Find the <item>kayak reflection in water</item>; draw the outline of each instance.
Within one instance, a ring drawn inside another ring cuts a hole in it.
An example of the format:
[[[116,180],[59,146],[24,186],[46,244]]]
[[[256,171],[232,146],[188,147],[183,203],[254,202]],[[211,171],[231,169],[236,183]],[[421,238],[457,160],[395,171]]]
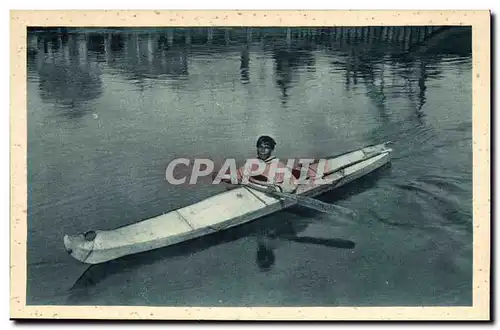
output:
[[[261,271],[269,271],[275,263],[276,258],[274,253],[276,237],[276,231],[272,231],[269,233],[265,233],[257,238],[257,242],[256,263]]]
[[[261,244],[263,243],[259,242],[256,257],[256,262],[258,266],[261,271],[267,271],[271,269],[275,262],[275,256],[273,250],[269,248],[266,244]]]
[[[257,237],[256,263],[261,272],[270,271],[274,265],[276,260],[275,250],[278,248],[278,241],[286,241],[303,244],[321,246],[329,248],[342,249],[355,249],[355,242],[348,240],[336,238],[323,238],[299,235],[301,234],[298,234],[308,226],[308,222],[301,222],[299,218],[295,218],[295,220],[289,219],[277,219],[281,226],[273,228],[268,228]],[[291,214],[289,215],[285,212],[284,216],[291,216]]]
[[[265,272],[271,270],[275,263],[276,259],[275,251],[279,246],[280,240],[289,240],[290,237],[297,237],[298,233],[299,232],[306,229],[309,225],[309,221],[296,215],[292,212],[284,211],[269,218],[270,220],[269,224],[262,227],[260,229],[257,233],[257,248],[255,257],[255,261],[260,271]]]
[[[244,177],[249,174],[245,172],[251,170],[251,173],[255,173],[262,165],[264,168],[262,174],[248,177],[248,181],[264,186],[276,188],[281,192],[292,193],[297,189],[297,179],[292,174],[292,169],[272,155],[276,145],[276,141],[272,137],[265,135],[259,137],[256,143],[257,159],[249,166],[245,165],[237,169],[236,178],[238,183],[243,182]],[[231,183],[231,180],[225,178],[220,181]]]

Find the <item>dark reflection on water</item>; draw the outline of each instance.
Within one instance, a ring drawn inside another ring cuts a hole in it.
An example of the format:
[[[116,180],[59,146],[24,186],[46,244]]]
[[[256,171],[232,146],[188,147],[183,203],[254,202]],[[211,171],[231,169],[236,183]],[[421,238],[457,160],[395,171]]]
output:
[[[102,93],[102,82],[100,76],[100,69],[93,63],[81,59],[80,52],[86,54],[87,50],[78,48],[76,40],[65,35],[50,35],[41,41],[38,49],[31,49],[28,53],[28,68],[29,72],[36,71],[40,95],[41,99],[48,103],[55,103],[61,106],[62,114],[66,115],[70,118],[83,116],[86,112],[85,107],[86,102],[99,98]]]
[[[297,49],[293,50],[289,49],[278,49],[273,50],[273,56],[275,63],[276,86],[280,89],[283,104],[286,104],[288,99],[291,87],[293,87],[293,83],[296,79],[295,77],[302,66],[306,68],[311,72],[314,72],[314,57],[311,52],[305,49]]]
[[[344,28],[297,29],[293,28],[98,29],[31,30],[28,34],[28,304],[233,305],[467,305],[471,303],[472,269],[472,199],[471,30],[466,27],[350,27]],[[178,187],[165,184],[164,172],[167,163],[177,157],[209,157],[220,160],[230,156],[240,161],[253,155],[255,139],[262,134],[271,134],[278,140],[278,157],[322,157],[385,141],[393,141],[394,152],[392,166],[349,186],[319,197],[325,201],[339,203],[356,211],[360,218],[354,222],[302,209],[282,212],[217,235],[84,269],[65,254],[61,235],[96,229],[114,229],[200,200],[221,191],[215,186]],[[67,270],[63,279],[53,280],[53,273],[63,266]]]
[[[241,53],[241,63],[240,67],[241,73],[241,82],[244,83],[249,83],[250,81],[250,75],[249,70],[250,58],[249,49],[248,47],[244,47]]]
[[[89,30],[85,33],[72,32],[60,33],[50,33],[33,32],[29,34],[28,51],[29,69],[38,71],[41,96],[49,102],[60,102],[64,105],[72,107],[83,101],[88,101],[99,97],[102,91],[99,67],[101,62],[120,73],[124,78],[141,86],[146,79],[168,80],[189,76],[188,58],[213,53],[233,52],[237,48],[241,49],[240,73],[242,84],[250,83],[250,57],[252,45],[261,44],[264,51],[271,51],[274,62],[275,85],[281,94],[282,103],[286,104],[290,92],[303,68],[309,72],[316,72],[314,53],[320,51],[333,52],[337,54],[331,62],[332,70],[344,72],[346,90],[354,88],[361,82],[365,85],[368,94],[378,108],[383,109],[385,96],[383,64],[389,62],[408,83],[410,90],[405,91],[409,97],[418,97],[417,108],[421,109],[425,101],[426,79],[438,78],[440,74],[439,64],[444,57],[457,56],[469,58],[471,53],[471,38],[467,28],[395,27],[369,27],[365,28],[293,29],[289,35],[281,35],[284,31],[253,29],[253,35],[246,29],[221,30],[191,29],[196,32],[170,30],[166,29],[155,31],[140,30],[132,32],[112,30],[99,32]],[[393,88],[394,93],[401,92]]]

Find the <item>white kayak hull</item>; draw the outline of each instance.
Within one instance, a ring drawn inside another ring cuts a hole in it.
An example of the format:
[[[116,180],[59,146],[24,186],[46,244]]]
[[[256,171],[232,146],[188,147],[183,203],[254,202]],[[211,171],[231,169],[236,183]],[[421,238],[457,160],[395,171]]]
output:
[[[80,261],[89,264],[101,263],[129,255],[139,253],[175,244],[237,226],[292,206],[295,202],[282,200],[248,187],[238,187],[238,188],[223,192],[194,204],[137,223],[112,230],[104,231],[91,231],[84,234],[64,236],[64,244],[67,251],[71,256]],[[311,184],[299,186],[296,193],[300,195],[315,196],[343,185],[367,174],[379,168],[390,161],[390,154],[392,150],[383,144],[368,147],[328,159],[328,167],[334,171],[322,178],[327,184]]]

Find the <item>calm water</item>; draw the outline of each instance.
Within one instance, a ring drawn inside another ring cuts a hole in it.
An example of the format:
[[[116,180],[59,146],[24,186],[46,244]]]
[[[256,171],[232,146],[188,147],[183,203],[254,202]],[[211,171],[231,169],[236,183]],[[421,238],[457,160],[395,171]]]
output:
[[[388,29],[370,28],[315,31],[292,30],[288,40],[285,30],[230,31],[215,30],[209,44],[204,31],[194,31],[189,37],[160,30],[83,31],[59,33],[30,32],[28,38],[28,304],[256,306],[329,305],[470,305],[472,301],[472,170],[471,30],[459,28],[437,30],[392,28]],[[254,142],[260,134],[271,134],[278,142],[276,153],[280,157],[322,157],[389,140],[393,142],[393,164],[362,180],[321,198],[354,209],[359,216],[355,221],[298,209],[281,212],[224,233],[92,267],[74,261],[64,250],[62,238],[65,233],[73,234],[91,229],[113,229],[198,201],[223,189],[211,186],[190,188],[168,185],[163,178],[166,165],[173,158],[202,156],[217,159],[234,156],[241,161],[254,155]],[[291,235],[356,242],[354,250],[286,240]],[[261,257],[258,246],[264,240],[274,252],[274,264],[265,271],[259,267]]]

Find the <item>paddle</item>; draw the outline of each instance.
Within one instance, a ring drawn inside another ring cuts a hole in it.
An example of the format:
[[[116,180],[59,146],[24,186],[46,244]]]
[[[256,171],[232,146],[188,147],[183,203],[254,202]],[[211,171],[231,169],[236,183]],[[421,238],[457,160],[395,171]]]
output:
[[[332,214],[336,215],[339,213],[350,216],[355,217],[356,213],[349,209],[333,204],[326,203],[310,197],[304,196],[288,193],[280,192],[273,189],[269,189],[262,187],[240,183],[240,185],[268,194],[272,196],[289,200],[294,202],[299,205],[313,209],[318,211]]]

